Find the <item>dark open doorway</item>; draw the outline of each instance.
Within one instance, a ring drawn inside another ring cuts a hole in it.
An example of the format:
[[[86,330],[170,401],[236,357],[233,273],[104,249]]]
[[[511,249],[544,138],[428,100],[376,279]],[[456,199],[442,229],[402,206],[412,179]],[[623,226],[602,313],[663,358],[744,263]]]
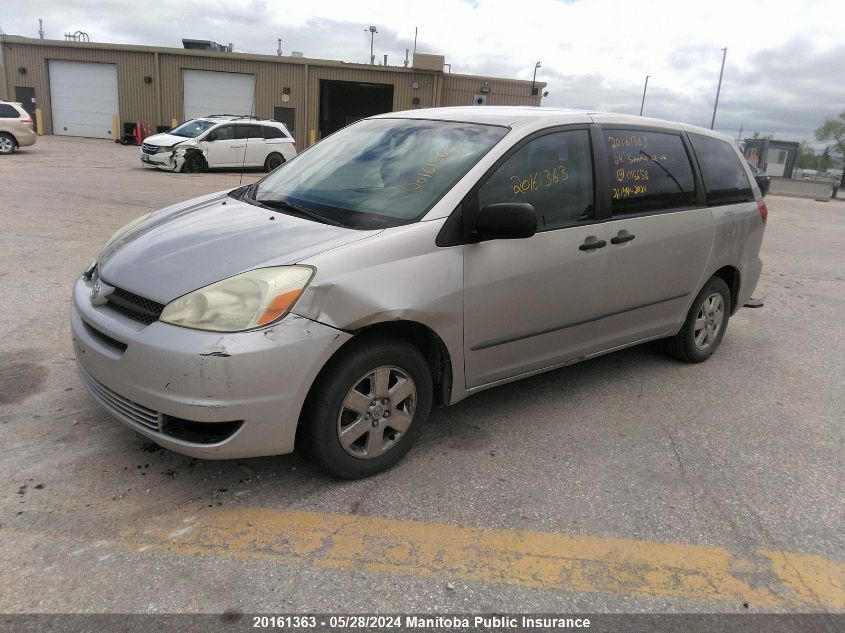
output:
[[[15,100],[20,103],[33,120],[35,122],[35,111],[36,107],[35,94],[35,89],[31,87],[25,87],[15,86]]]
[[[393,111],[393,85],[338,81],[320,80],[320,137],[324,137],[360,119],[376,114]]]
[[[295,122],[295,109],[288,107],[274,107],[274,119],[284,124],[292,136],[296,139]]]

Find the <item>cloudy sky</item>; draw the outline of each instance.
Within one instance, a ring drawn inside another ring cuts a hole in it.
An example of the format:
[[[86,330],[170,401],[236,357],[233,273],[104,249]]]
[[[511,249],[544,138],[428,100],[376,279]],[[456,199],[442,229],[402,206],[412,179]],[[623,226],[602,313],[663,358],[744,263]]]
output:
[[[296,49],[310,57],[362,62],[369,61],[369,34],[364,31],[370,23],[379,27],[374,46],[378,61],[387,53],[391,64],[401,64],[407,48],[413,48],[414,28],[419,27],[418,51],[444,54],[453,72],[531,79],[535,61],[543,62],[537,78],[548,83],[550,94],[543,105],[638,113],[645,76],[650,75],[644,114],[710,126],[723,48],[729,49],[715,128],[729,134],[773,133],[778,139],[814,141],[813,130],[845,108],[845,40],[841,35],[845,8],[837,1],[657,0],[626,2],[619,0],[417,0],[413,2],[362,0],[188,0],[148,2],[133,0],[0,0],[0,28],[6,33],[37,37],[37,18],[44,18],[46,38],[61,39],[64,31],[88,31],[92,41],[181,47],[181,37],[233,42],[238,51],[274,54],[280,36],[285,55]]]

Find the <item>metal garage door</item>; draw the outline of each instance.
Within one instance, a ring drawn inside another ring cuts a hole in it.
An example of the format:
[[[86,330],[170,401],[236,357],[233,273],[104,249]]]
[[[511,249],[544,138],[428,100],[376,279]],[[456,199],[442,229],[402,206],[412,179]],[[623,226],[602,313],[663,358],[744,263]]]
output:
[[[113,64],[49,60],[50,97],[54,134],[98,138],[113,138],[112,131],[113,115],[118,115],[117,67]]]
[[[183,70],[183,87],[185,119],[220,114],[250,115],[254,113],[255,75],[248,74],[193,70]]]

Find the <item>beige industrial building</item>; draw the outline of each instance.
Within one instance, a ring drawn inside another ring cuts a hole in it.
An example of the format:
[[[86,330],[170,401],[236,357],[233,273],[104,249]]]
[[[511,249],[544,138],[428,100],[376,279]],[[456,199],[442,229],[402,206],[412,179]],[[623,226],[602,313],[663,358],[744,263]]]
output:
[[[214,114],[251,114],[263,118],[274,118],[287,124],[301,147],[356,120],[376,113],[428,107],[482,104],[493,105],[539,105],[545,83],[509,79],[445,73],[443,56],[417,54],[409,66],[367,65],[294,56],[278,56],[158,47],[34,39],[0,34],[0,98],[21,102],[34,116],[38,108],[43,133],[113,139],[136,124],[154,131],[168,128],[176,121]]]

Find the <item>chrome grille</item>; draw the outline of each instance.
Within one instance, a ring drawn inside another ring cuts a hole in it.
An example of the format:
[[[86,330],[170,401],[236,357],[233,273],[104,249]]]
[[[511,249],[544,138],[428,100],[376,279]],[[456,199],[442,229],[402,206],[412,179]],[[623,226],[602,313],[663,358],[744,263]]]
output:
[[[120,288],[115,288],[113,292],[107,298],[106,307],[116,311],[133,320],[148,325],[158,320],[159,317],[164,308],[163,305]]]
[[[145,143],[143,143],[141,147],[143,153],[148,154],[155,154],[167,148],[165,148]]]
[[[113,414],[121,418],[128,419],[150,430],[160,431],[160,425],[161,415],[157,412],[132,401],[118,394],[99,382],[88,374],[81,365],[78,365],[80,378],[91,393],[101,404]]]

